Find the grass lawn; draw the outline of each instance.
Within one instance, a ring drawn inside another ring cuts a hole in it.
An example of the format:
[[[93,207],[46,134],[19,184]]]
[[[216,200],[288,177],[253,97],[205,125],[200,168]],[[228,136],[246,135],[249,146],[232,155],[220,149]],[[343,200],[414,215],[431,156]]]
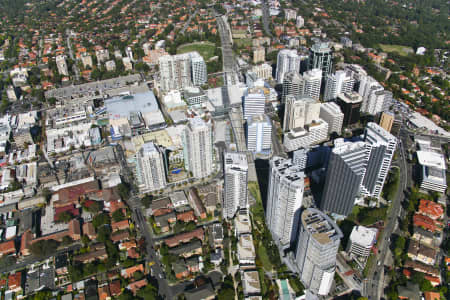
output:
[[[179,46],[176,53],[180,54],[188,52],[196,51],[203,57],[205,61],[207,61],[212,57],[214,56],[215,45],[213,43],[207,42],[195,42],[197,43],[192,43]]]
[[[258,256],[265,271],[272,271],[273,268],[269,258],[267,254],[266,249],[261,243],[259,243],[257,251]]]
[[[234,39],[233,41],[239,48],[244,47],[244,48],[250,46],[251,48],[252,44],[252,39],[250,38],[245,38],[243,39]]]
[[[379,44],[380,48],[385,52],[396,52],[401,55],[404,56],[406,56],[414,52],[412,48],[407,46],[397,45]]]

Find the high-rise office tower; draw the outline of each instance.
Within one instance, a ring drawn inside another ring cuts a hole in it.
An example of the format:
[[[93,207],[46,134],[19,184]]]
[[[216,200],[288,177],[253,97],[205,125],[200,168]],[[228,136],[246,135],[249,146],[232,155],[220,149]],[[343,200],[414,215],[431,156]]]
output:
[[[344,115],[341,111],[339,106],[336,103],[332,102],[325,102],[327,103],[322,103],[320,107],[320,113],[319,117],[328,123],[328,133],[330,134],[334,132],[340,135],[341,133],[343,123],[344,119]]]
[[[375,123],[371,122],[366,125],[364,140],[371,146],[371,151],[366,173],[362,185],[362,195],[379,198],[390,167],[397,143],[397,139],[387,131]]]
[[[302,76],[297,72],[289,72],[285,74],[282,86],[282,103],[286,103],[286,97],[289,95],[295,96],[293,97],[298,98],[304,94],[305,82]]]
[[[323,75],[330,74],[332,70],[332,51],[330,46],[328,42],[320,42],[314,44],[310,49],[308,66],[308,70],[316,69],[320,69],[323,71]]]
[[[345,142],[342,140],[335,140],[335,146],[330,155],[322,197],[320,204],[320,210],[346,216],[351,213],[356,198],[359,194],[361,184],[365,174],[370,152],[370,146],[364,142]]]
[[[292,50],[284,49],[280,51],[279,52],[277,58],[276,78],[277,82],[277,83],[282,84],[286,73],[291,71],[299,73],[300,63],[300,58],[296,51],[297,50]]]
[[[137,158],[136,169],[137,179],[139,186],[138,186],[141,193],[146,193],[162,189],[166,186],[166,175],[164,159],[163,152],[159,147],[152,142],[147,142],[141,147],[137,153]]]
[[[353,91],[354,83],[354,79],[351,72],[347,71],[340,70],[334,73],[326,75],[326,79],[324,94],[324,101],[330,101],[336,99],[338,94],[345,93],[350,93]]]
[[[65,76],[69,76],[68,66],[66,61],[66,57],[63,55],[58,55],[56,58],[56,63],[58,71],[59,74]]]
[[[343,125],[346,126],[357,123],[360,118],[360,110],[362,102],[362,97],[356,92],[352,92],[350,93],[338,94],[337,103],[340,106],[341,110],[344,114],[344,118]]]
[[[313,69],[308,71],[303,74],[303,78],[305,82],[304,95],[308,96],[317,100],[319,100],[321,87],[322,77],[322,70],[320,69]]]
[[[234,152],[224,152],[224,184],[223,217],[226,218],[233,218],[239,208],[247,208],[248,204],[247,193],[248,171],[248,165],[246,153]]]
[[[295,128],[302,128],[319,119],[320,109],[320,103],[316,100],[307,96],[303,96],[299,98],[296,98],[292,96],[288,96],[286,101],[284,117],[283,128],[285,132]]]
[[[325,296],[329,293],[334,277],[336,265],[336,257],[343,234],[339,227],[324,213],[314,208],[309,208],[302,212],[298,237],[296,256],[296,262],[300,275],[300,279],[305,286],[312,294]]]
[[[212,137],[211,123],[203,121],[200,117],[190,118],[182,134],[184,156],[185,166],[188,171],[191,172],[194,178],[204,178],[211,174],[213,170],[213,160]]]
[[[266,223],[276,244],[282,249],[286,249],[290,247],[292,242],[295,240],[299,222],[300,210],[303,201],[304,183],[304,174],[299,166],[293,165],[292,160],[275,156],[270,161],[268,193],[266,212]]]
[[[264,114],[265,108],[265,103],[266,99],[263,90],[259,88],[252,88],[248,89],[245,96],[244,97],[243,109],[244,119],[248,119],[249,117]]]
[[[205,62],[202,56],[201,56],[196,52],[192,52],[191,55],[191,59],[192,81],[194,86],[200,86],[206,83],[207,81],[207,67]]]
[[[161,81],[161,89],[164,91],[169,91],[175,89],[180,89],[192,86],[201,85],[205,83],[207,79],[206,65],[202,57],[196,52],[191,52],[187,53],[174,55],[165,55],[159,58],[159,62]]]
[[[247,121],[247,149],[255,154],[270,154],[272,141],[272,124],[268,116],[264,115],[250,117]]]

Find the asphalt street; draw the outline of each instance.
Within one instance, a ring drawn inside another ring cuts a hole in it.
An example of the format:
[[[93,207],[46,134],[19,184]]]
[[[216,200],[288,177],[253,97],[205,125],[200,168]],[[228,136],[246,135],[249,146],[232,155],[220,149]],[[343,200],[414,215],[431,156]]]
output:
[[[408,168],[406,160],[404,146],[405,139],[407,138],[407,132],[401,129],[400,134],[400,138],[398,141],[398,165],[400,169],[400,183],[398,187],[396,198],[392,201],[392,206],[389,212],[386,225],[383,232],[380,237],[379,251],[373,268],[370,270],[368,275],[363,284],[363,294],[370,300],[379,300],[383,293],[384,264],[387,252],[389,250],[390,238],[397,224],[398,218],[401,209],[400,205],[404,198],[404,191],[407,187],[408,183]]]

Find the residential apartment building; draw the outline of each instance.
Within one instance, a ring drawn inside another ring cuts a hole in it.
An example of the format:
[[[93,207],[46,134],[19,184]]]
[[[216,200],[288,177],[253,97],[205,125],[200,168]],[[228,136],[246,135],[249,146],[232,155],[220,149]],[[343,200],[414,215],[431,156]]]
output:
[[[224,172],[223,215],[224,219],[226,218],[230,219],[234,217],[238,209],[244,209],[248,207],[247,194],[248,172],[248,167],[247,156],[245,153],[237,152],[224,152]]]
[[[265,108],[265,104],[266,98],[262,89],[258,88],[252,88],[247,90],[246,94],[244,97],[243,107],[243,111],[244,119],[248,119],[252,116],[256,116],[264,114]]]
[[[313,69],[308,71],[303,74],[303,78],[305,83],[304,91],[304,95],[319,100],[321,88],[322,76],[322,70],[320,69]]]
[[[319,117],[328,123],[328,133],[330,134],[334,132],[338,134],[339,136],[341,133],[342,127],[344,119],[344,114],[342,113],[340,108],[336,103],[332,102],[325,102],[327,103],[322,103],[320,107],[320,113]]]
[[[166,174],[163,151],[156,145],[152,142],[142,144],[141,150],[140,148],[136,155],[137,160],[136,167],[136,172],[138,184],[139,189],[141,193],[146,193],[163,189],[167,183],[166,178]]]
[[[335,100],[339,94],[344,93],[350,93],[353,91],[354,83],[354,79],[350,71],[339,70],[334,73],[326,75],[325,80],[324,101],[328,101]]]
[[[381,195],[382,189],[390,168],[392,160],[397,144],[397,139],[391,134],[375,123],[371,122],[366,125],[364,140],[371,146],[371,151],[366,173],[362,185],[362,195],[373,197],[378,199]]]
[[[277,58],[276,78],[277,82],[277,83],[281,84],[283,83],[285,74],[292,71],[298,73],[300,68],[300,58],[296,51],[294,50],[282,49],[284,50],[279,51]]]
[[[289,96],[293,96],[294,98],[298,98],[303,95],[304,95],[305,86],[305,82],[302,76],[297,72],[289,72],[285,74],[282,86],[282,97],[281,99],[282,103],[286,103],[286,98]]]
[[[213,166],[212,131],[210,122],[206,122],[202,119],[198,117],[195,117],[190,119],[185,129],[182,134],[183,148],[185,166],[188,171],[191,172],[194,178],[203,178],[209,176],[213,170]]]
[[[329,294],[334,277],[336,265],[336,257],[343,234],[337,225],[325,213],[313,208],[309,208],[302,212],[301,216],[296,253],[296,261],[301,281],[310,292],[315,295],[325,296]]]
[[[191,86],[196,86],[204,84],[207,79],[206,65],[202,57],[196,52],[190,52],[188,53],[173,55],[166,55],[159,58],[159,62],[161,81],[161,90],[168,91],[175,89],[180,89]]]
[[[255,64],[266,61],[265,60],[265,48],[263,47],[257,47],[253,49],[253,63]]]
[[[345,142],[342,140],[337,140],[330,156],[326,173],[326,177],[322,197],[320,204],[320,210],[346,216],[351,212],[356,198],[359,194],[361,184],[365,174],[370,153],[370,148],[365,142]]]
[[[304,127],[294,128],[284,135],[283,145],[285,146],[287,152],[294,151],[301,148],[307,148],[314,145],[322,143],[328,139],[328,123],[320,118],[309,124]]]
[[[59,74],[63,76],[69,76],[69,72],[67,63],[66,58],[66,57],[62,55],[58,55],[57,57],[56,55],[56,64],[58,71]]]
[[[266,212],[266,223],[276,244],[282,249],[288,248],[295,239],[299,221],[299,214],[303,199],[304,185],[304,173],[299,167],[294,165],[291,159],[286,159],[275,156],[270,161],[269,166],[269,177],[268,192]]]
[[[271,150],[272,142],[272,124],[269,117],[265,115],[260,115],[258,116],[252,116],[248,119],[246,124],[247,128],[246,132],[247,134],[247,149],[255,154],[270,154]]]

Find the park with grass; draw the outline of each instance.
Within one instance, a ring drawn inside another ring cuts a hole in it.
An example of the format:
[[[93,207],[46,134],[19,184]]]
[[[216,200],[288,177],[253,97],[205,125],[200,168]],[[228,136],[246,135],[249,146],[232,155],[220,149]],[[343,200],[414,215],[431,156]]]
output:
[[[379,44],[379,46],[382,50],[382,51],[390,53],[395,52],[402,56],[406,56],[414,53],[414,51],[411,47],[400,45],[393,45],[383,44]]]
[[[186,44],[182,45],[177,48],[177,54],[179,54],[196,51],[203,57],[205,61],[207,61],[214,56],[215,50],[216,47],[214,43],[208,42],[193,42],[195,43]]]

